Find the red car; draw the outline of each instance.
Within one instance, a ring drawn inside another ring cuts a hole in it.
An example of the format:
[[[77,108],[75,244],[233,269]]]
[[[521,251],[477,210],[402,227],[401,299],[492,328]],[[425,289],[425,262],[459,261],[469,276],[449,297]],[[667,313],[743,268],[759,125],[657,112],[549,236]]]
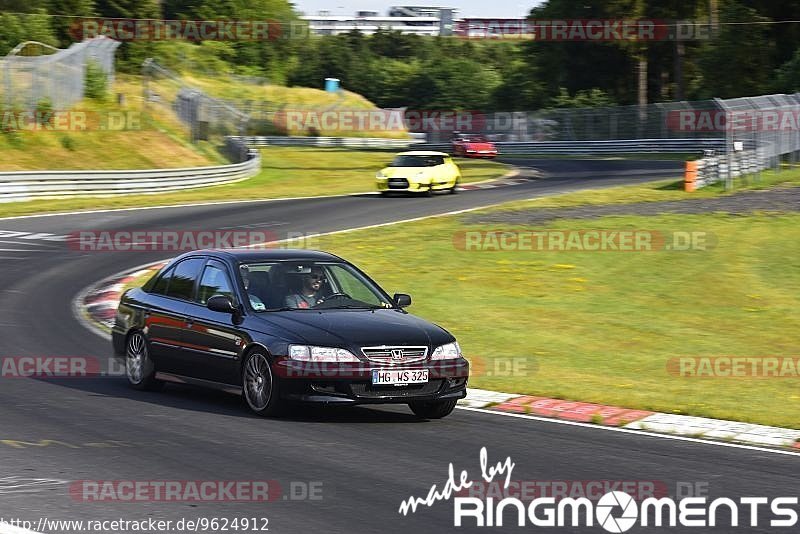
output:
[[[453,147],[453,153],[455,156],[476,158],[494,158],[498,156],[498,152],[497,148],[493,142],[489,141],[486,137],[478,135],[459,135],[453,139],[452,143]]]

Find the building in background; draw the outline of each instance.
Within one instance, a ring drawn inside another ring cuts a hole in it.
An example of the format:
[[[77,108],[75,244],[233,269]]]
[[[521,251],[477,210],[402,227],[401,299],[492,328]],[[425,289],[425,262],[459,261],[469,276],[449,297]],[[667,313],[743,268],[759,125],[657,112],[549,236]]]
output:
[[[380,29],[390,31],[399,31],[406,34],[411,34],[431,36],[449,36],[454,34],[456,9],[443,7],[409,6],[394,6],[390,8],[388,16],[380,16],[374,11],[359,11],[353,16],[331,15],[329,11],[323,11],[315,15],[304,15],[299,18],[308,22],[310,33],[317,35],[335,35],[347,33],[356,29],[367,35],[373,34]]]

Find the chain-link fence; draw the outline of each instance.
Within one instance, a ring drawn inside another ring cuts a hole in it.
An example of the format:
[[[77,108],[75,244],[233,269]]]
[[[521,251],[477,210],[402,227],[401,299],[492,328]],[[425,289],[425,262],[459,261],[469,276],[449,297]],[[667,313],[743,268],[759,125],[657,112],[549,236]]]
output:
[[[733,169],[737,160],[746,159],[753,162],[756,178],[762,169],[769,168],[780,170],[782,161],[787,155],[790,162],[795,163],[800,149],[800,94],[776,94],[721,100],[716,100],[724,115],[726,146],[727,167]],[[729,188],[734,172],[723,174]]]
[[[74,44],[67,49],[59,49],[37,42],[27,42],[19,45],[0,61],[0,101],[6,109],[33,109],[45,103],[55,109],[67,109],[84,97],[86,70],[88,62],[94,61],[102,68],[109,82],[113,84],[114,72],[114,54],[119,42],[103,37],[100,37]]]
[[[704,127],[698,128],[686,120],[706,113],[713,114],[721,109],[713,99],[705,101],[657,103],[644,106],[619,106],[611,107],[546,109],[533,112],[500,112],[484,114],[473,111],[471,123],[476,126],[467,132],[485,135],[494,141],[507,142],[563,141],[596,141],[642,139],[687,139],[700,138],[704,139],[725,137],[723,132]],[[454,128],[427,132],[430,142],[447,142],[458,129]]]
[[[208,95],[202,91],[185,83],[179,75],[160,65],[150,58],[144,62],[142,70],[144,87],[144,103],[150,113],[154,113],[172,111],[189,129],[192,142],[204,140],[211,141],[220,146],[228,146],[223,139],[227,136],[238,136],[245,135],[249,116],[226,102]]]

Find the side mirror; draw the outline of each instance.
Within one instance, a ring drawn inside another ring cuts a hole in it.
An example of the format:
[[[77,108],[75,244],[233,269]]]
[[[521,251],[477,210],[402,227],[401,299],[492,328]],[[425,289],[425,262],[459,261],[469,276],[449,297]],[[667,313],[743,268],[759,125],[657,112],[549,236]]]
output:
[[[212,311],[232,314],[236,312],[237,310],[231,298],[223,295],[215,295],[208,299],[207,304],[207,308]]]
[[[396,306],[401,309],[410,306],[412,302],[411,296],[407,294],[396,293],[393,297]]]

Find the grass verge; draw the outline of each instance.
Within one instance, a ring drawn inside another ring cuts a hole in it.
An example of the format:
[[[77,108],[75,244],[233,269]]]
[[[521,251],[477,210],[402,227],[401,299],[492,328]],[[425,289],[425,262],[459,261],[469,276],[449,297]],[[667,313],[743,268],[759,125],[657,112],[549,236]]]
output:
[[[507,203],[496,210],[509,211],[533,207],[550,208],[571,207],[589,205],[622,204],[642,202],[674,201],[678,200],[712,198],[727,194],[733,194],[739,191],[765,189],[786,185],[787,186],[800,185],[800,167],[788,168],[779,171],[771,170],[763,172],[758,180],[752,177],[736,178],[735,187],[731,192],[725,192],[723,184],[719,183],[700,189],[692,193],[686,193],[683,189],[683,182],[670,179],[629,186],[620,186],[596,190],[587,190],[564,195],[553,196]]]
[[[466,230],[488,230],[484,227],[465,224],[460,216],[440,217],[429,220],[318,238],[311,246],[342,255],[374,275],[388,291],[409,292],[416,298],[412,311],[453,331],[474,363],[472,385],[481,388],[797,428],[800,417],[800,397],[796,378],[689,378],[672,375],[666,367],[672,358],[716,356],[797,356],[795,332],[800,331],[800,317],[794,312],[800,305],[800,215],[793,213],[742,217],[717,214],[608,217],[591,221],[560,220],[548,229],[634,229],[714,232],[718,241],[714,250],[682,252],[467,252],[454,248],[453,235]],[[596,194],[604,203],[613,200],[613,194],[609,190],[566,195],[549,200],[568,204],[591,201]],[[631,191],[621,188],[617,193],[623,198]]]
[[[82,198],[32,201],[0,204],[0,217],[41,213],[71,211],[87,209],[120,208],[179,204],[184,203],[295,197],[321,195],[346,194],[374,190],[374,174],[392,158],[392,152],[296,147],[270,147],[262,150],[262,170],[260,174],[248,180],[233,184],[153,195],[136,195],[96,198]],[[459,160],[464,184],[500,177],[508,171],[508,166],[499,163],[480,160]]]

